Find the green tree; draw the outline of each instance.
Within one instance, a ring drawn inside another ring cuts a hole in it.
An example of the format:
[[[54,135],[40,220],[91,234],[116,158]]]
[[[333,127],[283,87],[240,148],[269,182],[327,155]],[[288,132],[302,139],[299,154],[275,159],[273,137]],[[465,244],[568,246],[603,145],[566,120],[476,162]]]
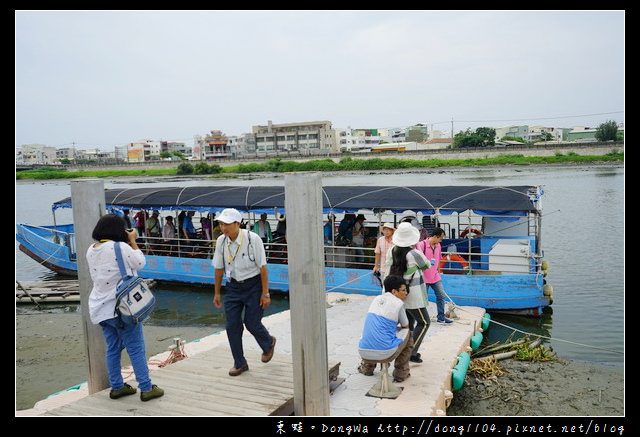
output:
[[[473,132],[468,128],[465,132],[460,132],[454,136],[454,140],[453,147],[465,148],[466,147],[480,147],[495,146],[495,129],[486,127],[480,127]]]
[[[617,138],[618,127],[615,121],[610,120],[606,122],[599,125],[597,129],[595,134],[595,138],[599,141],[607,141],[611,140],[615,141]]]

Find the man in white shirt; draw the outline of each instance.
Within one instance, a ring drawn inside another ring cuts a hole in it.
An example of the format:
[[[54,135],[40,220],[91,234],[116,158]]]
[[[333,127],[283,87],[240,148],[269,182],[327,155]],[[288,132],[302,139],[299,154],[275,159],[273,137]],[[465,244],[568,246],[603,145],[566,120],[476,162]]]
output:
[[[228,278],[225,287],[224,309],[226,316],[226,330],[234,360],[234,367],[230,369],[229,375],[236,376],[250,369],[244,356],[242,343],[243,325],[242,313],[244,309],[244,324],[254,337],[263,351],[262,362],[269,362],[273,355],[276,339],[270,335],[262,323],[263,311],[271,303],[268,285],[268,275],[266,263],[266,256],[261,238],[253,232],[239,228],[243,218],[237,210],[229,208],[222,211],[218,219],[222,233],[218,238],[212,263],[215,271],[214,297],[213,302],[217,308],[221,308],[222,304],[220,291],[223,274]]]

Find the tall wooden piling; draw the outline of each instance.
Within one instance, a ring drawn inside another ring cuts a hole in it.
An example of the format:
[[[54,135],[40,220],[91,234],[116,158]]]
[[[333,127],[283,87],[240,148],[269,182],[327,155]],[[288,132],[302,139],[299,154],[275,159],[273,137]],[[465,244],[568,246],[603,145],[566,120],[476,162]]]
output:
[[[92,287],[92,283],[85,255],[90,245],[94,243],[91,235],[94,227],[101,216],[105,214],[105,206],[104,183],[99,180],[74,180],[70,183],[75,237],[79,287],[82,319],[88,368],[88,386],[90,394],[97,392],[109,387],[108,373],[105,360],[106,346],[100,326],[92,323],[89,316],[88,300]]]
[[[330,416],[327,343],[326,308],[322,222],[322,180],[320,174],[302,174],[294,173],[285,175],[285,208],[287,224],[288,262],[292,352],[294,383],[294,415]]]

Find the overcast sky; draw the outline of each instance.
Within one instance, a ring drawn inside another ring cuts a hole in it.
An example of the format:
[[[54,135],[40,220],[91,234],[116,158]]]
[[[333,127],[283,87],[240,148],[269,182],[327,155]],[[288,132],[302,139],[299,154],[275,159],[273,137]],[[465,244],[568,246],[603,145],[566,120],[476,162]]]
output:
[[[481,126],[497,127],[518,124],[566,127],[585,125],[594,127],[608,120],[624,122],[625,11],[413,11],[15,11],[15,145],[37,143],[58,147],[100,148],[105,149],[144,139],[193,142],[193,137],[218,129],[231,136],[251,131],[251,125],[329,120],[335,128],[372,128],[403,127],[418,123],[450,133],[452,118],[455,132]]]

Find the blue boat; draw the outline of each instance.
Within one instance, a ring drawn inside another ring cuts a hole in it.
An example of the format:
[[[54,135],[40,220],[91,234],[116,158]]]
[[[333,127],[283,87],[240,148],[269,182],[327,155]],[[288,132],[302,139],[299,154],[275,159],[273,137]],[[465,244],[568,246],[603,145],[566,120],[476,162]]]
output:
[[[482,307],[489,311],[539,316],[553,302],[552,288],[546,284],[546,264],[542,248],[542,188],[537,186],[464,186],[426,187],[372,186],[324,186],[323,191],[323,214],[335,216],[331,240],[325,243],[325,283],[327,291],[373,295],[380,293],[381,283],[373,273],[374,248],[383,223],[410,222],[420,230],[423,239],[435,225],[443,228],[448,236],[441,244],[446,258],[439,266],[447,295],[456,305]],[[186,211],[194,211],[193,223],[200,226],[196,239],[175,238],[170,244],[159,237],[147,236],[140,240],[148,262],[138,275],[154,280],[197,284],[213,284],[214,274],[211,262],[215,241],[215,214],[228,206],[243,212],[246,225],[252,228],[262,214],[266,214],[273,235],[266,243],[270,289],[289,292],[286,235],[272,230],[283,224],[285,196],[284,186],[198,186],[184,187],[113,189],[104,190],[107,210],[121,214],[125,211],[159,211],[161,221],[171,214],[177,224]],[[64,275],[77,275],[75,243],[72,224],[42,226],[19,223],[16,236],[20,250],[47,268]],[[363,248],[355,247],[340,231],[340,224],[351,220],[357,214],[364,214],[368,234]],[[52,209],[54,218],[56,209],[72,207],[70,197],[54,203]]]

